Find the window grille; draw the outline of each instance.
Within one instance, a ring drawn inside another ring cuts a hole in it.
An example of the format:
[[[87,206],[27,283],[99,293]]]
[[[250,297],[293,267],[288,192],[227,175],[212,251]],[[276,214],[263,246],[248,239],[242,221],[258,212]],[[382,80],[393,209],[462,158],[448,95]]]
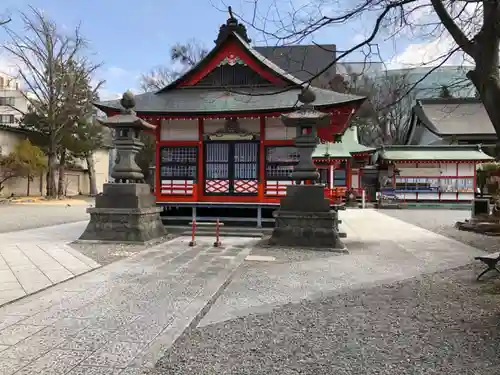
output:
[[[283,180],[290,179],[290,174],[298,161],[298,155],[296,147],[284,146],[272,146],[270,147],[266,147],[266,163],[265,167],[266,173],[266,180]]]
[[[160,174],[162,178],[177,179],[184,179],[195,180],[197,173],[197,167],[198,147],[187,147],[177,146],[175,147],[162,147],[160,153]]]

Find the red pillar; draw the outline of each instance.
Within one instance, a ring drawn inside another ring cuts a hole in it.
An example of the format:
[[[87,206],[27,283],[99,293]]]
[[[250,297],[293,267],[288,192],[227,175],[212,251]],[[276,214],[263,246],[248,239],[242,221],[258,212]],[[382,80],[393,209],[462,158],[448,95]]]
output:
[[[196,190],[195,197],[196,201],[201,201],[203,194],[205,188],[203,183],[204,179],[203,172],[204,161],[203,152],[204,152],[203,147],[204,123],[204,119],[199,117],[198,122],[198,156],[197,173]]]
[[[265,177],[265,162],[266,158],[264,140],[265,142],[265,126],[266,122],[265,117],[261,116],[260,119],[260,133],[259,156],[259,169],[258,174],[259,172],[258,181],[258,199],[261,203],[264,199],[265,185],[266,184]]]
[[[160,167],[161,161],[160,146],[159,144],[161,140],[161,125],[162,123],[161,118],[157,117],[155,121],[156,126],[155,137],[155,143],[156,147],[155,156],[156,157],[155,164],[155,196],[157,202],[161,194],[161,165]]]
[[[351,163],[350,159],[347,159],[346,162],[345,166],[346,170],[346,186],[348,190],[351,189],[351,184],[352,174],[351,167]]]

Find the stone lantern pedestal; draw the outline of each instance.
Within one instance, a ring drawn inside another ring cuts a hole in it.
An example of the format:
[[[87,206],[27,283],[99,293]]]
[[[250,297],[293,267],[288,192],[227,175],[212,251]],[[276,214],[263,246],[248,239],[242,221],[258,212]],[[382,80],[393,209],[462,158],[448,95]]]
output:
[[[95,207],[86,209],[90,216],[90,221],[87,227],[78,240],[83,241],[95,241],[125,243],[145,243],[165,235],[166,231],[159,215],[163,209],[156,206],[154,197],[150,191],[150,185],[143,183],[130,183],[126,184],[114,183],[106,183],[103,188],[103,194],[96,197]]]
[[[144,177],[140,168],[136,163],[135,156],[142,149],[143,145],[139,138],[140,130],[155,129],[154,125],[148,123],[137,117],[132,109],[135,105],[133,95],[127,92],[123,97],[121,103],[124,109],[120,115],[114,116],[100,123],[116,130],[114,143],[118,154],[118,161],[114,167],[111,175],[117,182],[104,184],[103,193],[96,197],[95,208],[88,208],[87,211],[90,215],[90,222],[78,241],[117,242],[115,243],[145,243],[157,238],[164,236],[166,232],[160,217],[161,208],[156,206],[149,184],[144,183]]]
[[[325,198],[323,185],[314,184],[319,178],[319,174],[312,160],[312,154],[317,144],[316,129],[320,127],[329,126],[330,122],[330,115],[314,110],[311,104],[315,99],[314,94],[310,91],[304,91],[298,98],[304,104],[298,111],[281,117],[286,127],[296,127],[297,135],[295,142],[299,155],[299,161],[291,175],[292,180],[295,180],[297,184],[287,186],[287,196],[281,199],[279,209],[274,212],[275,226],[268,244],[280,246],[325,249],[344,253],[348,251],[340,238],[338,214],[337,208],[331,209],[329,199]],[[310,180],[310,184],[300,184]]]

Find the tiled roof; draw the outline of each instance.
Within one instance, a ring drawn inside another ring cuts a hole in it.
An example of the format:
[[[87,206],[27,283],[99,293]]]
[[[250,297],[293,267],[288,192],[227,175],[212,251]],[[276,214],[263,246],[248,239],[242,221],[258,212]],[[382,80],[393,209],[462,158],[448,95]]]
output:
[[[484,153],[478,145],[460,145],[418,146],[409,145],[405,146],[385,146],[378,151],[378,156],[382,159],[396,161],[426,160],[435,161],[457,160],[472,161],[476,160],[481,161],[493,160],[495,159]]]
[[[175,89],[159,94],[151,92],[135,96],[136,104],[135,110],[140,113],[146,113],[191,114],[195,113],[204,114],[211,114],[233,112],[273,111],[290,110],[296,107],[298,95],[302,89],[294,88],[287,91],[277,93],[277,88],[260,88],[238,89],[238,93],[231,93],[222,89],[215,89],[187,88],[185,89]],[[363,100],[362,97],[353,96],[317,88],[312,88],[316,96],[315,107],[339,105]],[[104,111],[107,109],[116,110],[121,109],[120,100],[95,103],[98,108]]]
[[[335,59],[336,46],[332,44],[328,45],[305,45],[283,46],[258,46],[252,48],[284,70],[303,82],[309,80],[325,68],[329,63]],[[323,78],[327,82],[333,78],[335,74],[335,64],[324,73],[317,78]]]
[[[495,130],[483,105],[479,99],[471,98],[451,98],[447,99],[419,99],[413,109],[413,114],[432,132],[439,136],[462,135],[496,135]]]
[[[262,112],[290,110],[296,107],[298,95],[301,89],[302,81],[290,74],[258,52],[236,33],[232,32],[229,36],[234,37],[248,53],[265,66],[293,86],[282,92],[283,88],[273,87],[266,87],[235,88],[230,93],[229,89],[219,88],[205,88],[187,87],[177,88],[176,83],[183,79],[183,77],[155,93],[151,92],[137,95],[135,110],[139,113],[146,113],[150,114],[159,113],[178,115],[197,114],[210,114],[240,112]],[[318,107],[341,105],[347,103],[364,101],[364,97],[339,93],[333,91],[312,87],[312,89],[316,95],[316,100],[313,104]],[[97,107],[103,111],[120,109],[119,99],[105,102],[96,103]],[[219,46],[215,48],[195,67],[191,71],[198,69],[208,60],[212,58],[213,53]]]
[[[363,145],[359,143],[357,131],[357,126],[350,126],[344,133],[342,137],[340,142],[323,143],[318,145],[313,153],[313,158],[322,158],[326,157],[337,158],[348,158],[357,153],[370,152],[374,152],[376,148],[371,148]]]

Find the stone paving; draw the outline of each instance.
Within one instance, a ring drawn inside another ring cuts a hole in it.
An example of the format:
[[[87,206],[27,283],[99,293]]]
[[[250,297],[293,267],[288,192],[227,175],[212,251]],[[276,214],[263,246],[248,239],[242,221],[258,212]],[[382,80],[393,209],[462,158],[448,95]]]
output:
[[[339,213],[342,220],[341,229],[347,233],[347,237],[344,241],[350,253],[349,255],[340,255],[324,253],[312,256],[305,252],[295,255],[293,259],[287,259],[287,253],[279,250],[255,249],[251,255],[271,255],[275,257],[274,261],[248,262],[245,271],[235,278],[200,323],[199,327],[254,313],[264,313],[284,304],[367,287],[403,280],[426,273],[436,272],[461,266],[473,262],[473,257],[485,252],[457,241],[391,217],[372,209],[364,210],[349,210]]]
[[[57,226],[0,234],[0,306],[16,299],[35,292],[94,269],[101,265],[70,247],[66,243],[74,238],[74,233],[80,229],[82,222]]]
[[[0,375],[21,374],[109,374],[136,375],[155,366],[158,361],[187,329],[206,325],[259,311],[268,311],[277,305],[408,278],[469,263],[479,250],[369,209],[342,212],[343,229],[348,235],[346,241],[350,255],[305,251],[293,252],[255,248],[256,239],[242,238],[223,238],[224,248],[213,248],[213,238],[198,238],[198,245],[192,248],[188,246],[189,238],[181,237],[54,286],[0,308]],[[75,223],[66,225],[64,233],[59,229],[44,228],[45,233],[33,231],[23,232],[23,239],[40,244],[47,236],[55,241],[68,241],[77,237],[86,223]],[[13,232],[2,236],[1,242],[20,240]]]
[[[196,247],[188,247],[190,238],[180,237],[168,243],[156,246],[134,256],[111,264],[0,308],[0,375],[55,374],[119,374],[126,375],[141,374],[146,368],[151,368],[179,336],[189,327],[196,325],[234,273],[250,252],[250,248],[257,240],[246,238],[224,238],[222,248],[213,248],[213,238],[198,237]]]

